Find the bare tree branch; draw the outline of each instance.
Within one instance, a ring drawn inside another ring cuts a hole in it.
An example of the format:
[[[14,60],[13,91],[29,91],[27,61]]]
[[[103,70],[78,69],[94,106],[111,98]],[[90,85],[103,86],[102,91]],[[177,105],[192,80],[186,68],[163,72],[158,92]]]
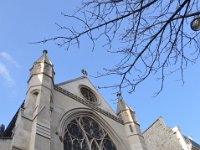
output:
[[[165,78],[173,73],[180,72],[180,78],[183,84],[184,82],[184,69],[188,67],[188,63],[195,63],[199,57],[200,51],[200,43],[199,32],[195,32],[190,29],[190,22],[196,17],[200,16],[200,5],[198,0],[171,0],[167,1],[157,0],[123,0],[119,2],[114,2],[111,0],[83,0],[80,8],[72,15],[62,13],[63,16],[74,20],[80,22],[83,28],[70,27],[65,25],[61,25],[57,24],[60,30],[67,31],[66,35],[57,36],[48,38],[34,43],[45,43],[51,41],[57,41],[59,46],[63,46],[69,49],[71,44],[76,44],[80,46],[81,42],[80,38],[84,36],[89,38],[93,45],[92,49],[95,50],[96,43],[100,39],[104,41],[103,46],[108,46],[108,53],[119,54],[121,59],[115,66],[106,69],[97,75],[97,77],[110,76],[116,75],[119,80],[114,84],[102,87],[117,88],[119,92],[124,88],[128,89],[129,93],[135,91],[137,85],[141,83],[153,74],[160,82],[160,88],[156,94],[158,94],[163,90]],[[114,49],[112,48],[115,43],[120,43],[121,49]]]

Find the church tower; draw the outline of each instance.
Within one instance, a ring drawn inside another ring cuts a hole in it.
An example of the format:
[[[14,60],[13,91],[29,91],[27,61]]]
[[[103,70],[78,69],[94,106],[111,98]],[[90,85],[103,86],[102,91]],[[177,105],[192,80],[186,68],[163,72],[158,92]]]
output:
[[[30,70],[30,76],[28,81],[28,85],[27,89],[26,96],[23,106],[19,111],[17,120],[15,126],[15,133],[13,137],[12,149],[40,150],[39,149],[48,150],[50,149],[50,140],[51,134],[50,123],[51,107],[52,91],[54,83],[54,73],[53,66],[50,60],[48,59],[46,50],[44,50],[42,56],[35,62]]]
[[[117,115],[88,78],[86,71],[82,70],[85,75],[74,79],[55,84],[54,83],[54,72],[53,65],[47,56],[47,51],[44,49],[42,56],[37,60],[34,63],[30,70],[30,74],[28,82],[25,100],[2,135],[6,137],[6,142],[0,139],[0,149],[5,150],[147,150],[145,144],[143,137],[140,131],[140,127],[136,120],[134,112],[125,104],[120,95],[118,95]]]
[[[125,132],[129,143],[130,147],[131,150],[147,150],[146,144],[143,136],[140,129],[140,126],[136,119],[135,113],[123,100],[120,93],[117,94],[118,97],[117,112],[116,112],[120,119],[123,120]]]

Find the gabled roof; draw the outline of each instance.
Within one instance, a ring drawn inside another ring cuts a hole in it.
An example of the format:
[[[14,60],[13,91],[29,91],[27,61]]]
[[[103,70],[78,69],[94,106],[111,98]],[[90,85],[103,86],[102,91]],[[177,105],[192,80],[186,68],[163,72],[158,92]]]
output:
[[[101,113],[118,122],[122,124],[123,123],[122,120],[119,119],[116,114],[107,102],[102,96],[89,79],[85,76],[82,76],[74,79],[59,83],[54,86],[54,89],[59,92],[82,104],[85,105],[90,108]],[[97,102],[93,103],[90,101],[86,100],[80,90],[81,88],[82,87],[86,87],[94,94],[97,99]]]
[[[164,125],[164,122],[162,116],[161,116],[153,122],[143,133],[143,134],[153,127],[153,126],[159,122],[162,122]]]
[[[72,82],[86,78],[88,78],[86,76],[82,76],[74,79],[69,80],[56,84],[56,86],[61,86]]]
[[[170,128],[166,126],[164,122],[162,117],[160,117],[154,121],[143,133],[144,134],[155,125],[158,123],[159,123],[163,124],[166,128],[174,132],[175,133],[178,131],[180,134],[179,138],[178,138],[180,142],[180,135],[181,137],[184,141],[185,144],[191,144],[194,149],[195,147],[195,150],[198,149],[196,150],[200,150],[200,145],[191,139],[183,135],[179,128],[178,127]]]

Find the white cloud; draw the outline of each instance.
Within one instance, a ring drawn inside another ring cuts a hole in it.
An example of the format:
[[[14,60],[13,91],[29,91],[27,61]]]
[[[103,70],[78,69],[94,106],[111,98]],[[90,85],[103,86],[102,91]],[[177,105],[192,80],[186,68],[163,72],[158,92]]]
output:
[[[9,53],[5,52],[1,51],[3,52],[0,52],[0,78],[3,78],[8,86],[11,87],[15,86],[15,81],[13,77],[12,76],[12,69],[13,71],[15,67],[15,69],[19,69],[21,68],[20,66],[15,60]]]
[[[0,77],[1,77],[6,80],[6,82],[9,86],[13,86],[15,82],[14,82],[13,78],[12,78],[10,73],[8,69],[4,64],[0,63]]]
[[[3,58],[4,59],[9,63],[13,65],[17,68],[19,69],[20,67],[18,64],[10,54],[6,52],[0,52],[0,58]]]

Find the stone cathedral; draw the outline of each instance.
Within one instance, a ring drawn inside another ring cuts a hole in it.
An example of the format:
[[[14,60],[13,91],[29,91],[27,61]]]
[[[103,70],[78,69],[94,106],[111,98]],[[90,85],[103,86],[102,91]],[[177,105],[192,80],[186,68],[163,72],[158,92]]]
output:
[[[53,65],[47,56],[47,52],[45,49],[42,55],[39,59],[35,61],[31,69],[27,87],[26,97],[23,103],[17,111],[7,128],[1,125],[0,128],[0,150],[200,150],[200,145],[195,142],[190,138],[185,137],[178,128],[171,129],[166,126],[161,118],[157,119],[144,133],[141,133],[139,123],[137,122],[135,112],[125,103],[120,94],[118,94],[117,112],[113,111],[85,75],[81,77],[57,84],[54,83],[54,70]]]
[[[117,112],[113,111],[92,84],[88,78],[84,76],[57,84],[54,83],[54,70],[53,65],[47,56],[47,51],[44,49],[42,56],[35,62],[30,70],[30,75],[27,88],[26,97],[23,103],[10,123],[3,133],[4,138],[0,138],[0,150],[147,150],[143,135],[140,130],[140,126],[136,120],[135,112],[125,103],[118,93],[118,99]]]

